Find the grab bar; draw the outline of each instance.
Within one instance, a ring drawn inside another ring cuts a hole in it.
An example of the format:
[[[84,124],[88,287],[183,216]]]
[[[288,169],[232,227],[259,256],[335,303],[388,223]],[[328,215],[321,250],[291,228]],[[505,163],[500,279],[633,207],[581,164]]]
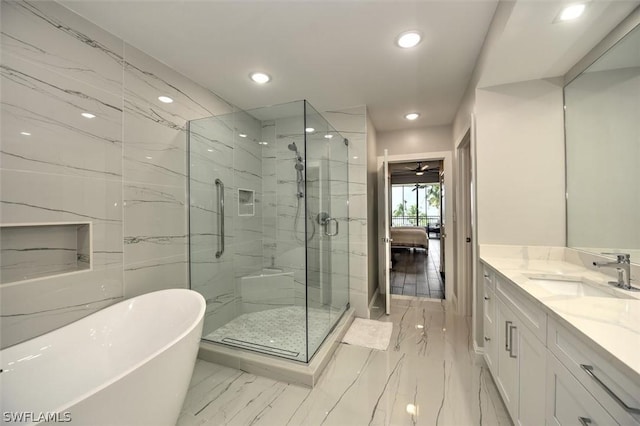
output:
[[[216,258],[220,258],[223,254],[225,249],[225,244],[224,221],[224,184],[220,179],[216,179],[215,184],[217,188],[218,199],[219,209],[218,215],[219,239],[219,250],[215,253]]]

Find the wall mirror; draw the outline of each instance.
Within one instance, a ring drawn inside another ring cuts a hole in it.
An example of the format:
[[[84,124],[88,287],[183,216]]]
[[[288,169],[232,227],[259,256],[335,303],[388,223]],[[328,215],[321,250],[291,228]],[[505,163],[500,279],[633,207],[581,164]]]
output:
[[[632,263],[640,264],[640,25],[630,32],[576,78],[566,85],[564,90],[565,108],[566,176],[567,194],[567,246],[595,253],[612,252],[630,253]]]

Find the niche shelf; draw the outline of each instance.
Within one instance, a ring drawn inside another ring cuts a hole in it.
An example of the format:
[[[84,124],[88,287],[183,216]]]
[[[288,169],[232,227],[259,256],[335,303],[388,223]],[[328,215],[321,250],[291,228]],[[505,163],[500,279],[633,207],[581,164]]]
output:
[[[78,223],[6,224],[0,225],[0,283],[2,284],[45,277],[91,269],[91,223]]]

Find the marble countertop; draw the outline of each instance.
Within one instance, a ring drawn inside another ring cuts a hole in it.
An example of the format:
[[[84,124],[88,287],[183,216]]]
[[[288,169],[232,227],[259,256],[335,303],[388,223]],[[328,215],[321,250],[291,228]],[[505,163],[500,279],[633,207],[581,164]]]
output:
[[[640,292],[633,292],[617,289],[605,283],[612,278],[580,265],[561,260],[554,260],[511,258],[491,256],[480,256],[483,262],[517,285],[522,291],[541,304],[548,313],[565,325],[576,330],[592,342],[591,346],[601,355],[612,362],[621,372],[633,376],[635,381],[640,381]],[[625,298],[560,295],[551,293],[529,279],[530,274],[550,274],[584,278],[594,283],[601,283],[598,288]]]

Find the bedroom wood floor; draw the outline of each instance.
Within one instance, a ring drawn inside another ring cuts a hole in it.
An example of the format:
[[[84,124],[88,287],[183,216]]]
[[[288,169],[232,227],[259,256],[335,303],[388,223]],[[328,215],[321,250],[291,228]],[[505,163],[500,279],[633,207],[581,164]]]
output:
[[[440,299],[444,299],[444,287],[445,283],[439,272],[440,268],[440,239],[431,238],[429,241],[429,248],[428,255],[424,250],[418,249],[411,250],[407,249],[402,249],[392,254],[394,257],[394,266],[390,273],[391,289],[392,294]]]

